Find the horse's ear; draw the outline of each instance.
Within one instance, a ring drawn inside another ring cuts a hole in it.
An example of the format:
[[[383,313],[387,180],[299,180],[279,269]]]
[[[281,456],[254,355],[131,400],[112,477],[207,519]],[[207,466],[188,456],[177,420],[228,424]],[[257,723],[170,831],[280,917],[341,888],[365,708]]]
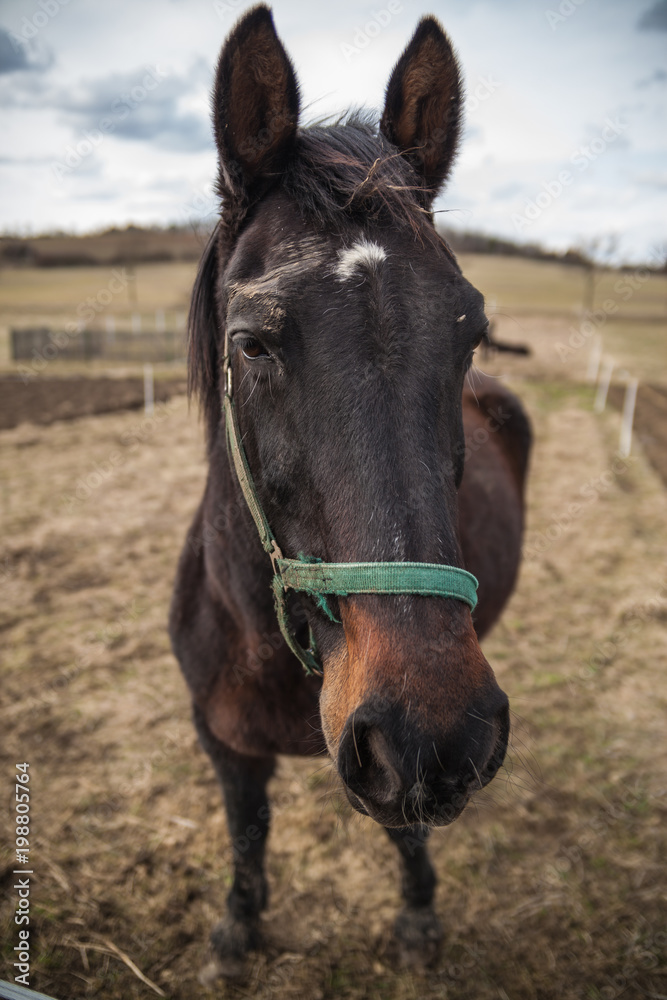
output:
[[[462,89],[458,64],[449,40],[435,19],[429,16],[422,19],[413,37],[394,68],[387,87],[385,105],[380,128],[387,139],[401,150],[417,171],[424,186],[424,202],[428,208],[447,177],[455,156],[461,127]]]
[[[276,33],[270,8],[260,5],[252,9],[238,22],[226,41],[219,59],[213,101],[213,115],[216,141],[220,160],[220,181],[222,192],[237,198],[250,197],[253,191],[281,172],[284,167],[295,137],[299,110],[299,92],[293,67]]]

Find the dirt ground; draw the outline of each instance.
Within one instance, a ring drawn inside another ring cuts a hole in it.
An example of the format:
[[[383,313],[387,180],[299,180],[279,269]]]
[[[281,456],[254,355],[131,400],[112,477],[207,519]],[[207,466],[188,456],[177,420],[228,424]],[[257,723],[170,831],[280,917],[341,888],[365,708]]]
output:
[[[127,409],[137,409],[144,407],[144,379],[139,377],[100,377],[64,376],[48,378],[28,378],[0,373],[0,430],[9,429],[27,421],[38,424],[50,424],[54,421]],[[163,402],[175,395],[186,391],[186,378],[180,378],[175,380],[159,379],[154,384],[154,402]]]
[[[394,967],[388,931],[399,904],[396,857],[382,830],[351,812],[324,762],[284,759],[271,787],[275,809],[268,864],[272,898],[264,922],[268,948],[250,962],[246,981],[209,990],[198,983],[210,928],[221,912],[230,880],[230,846],[212,768],[195,741],[185,689],[166,639],[166,616],[176,559],[205,477],[201,428],[182,396],[158,406],[152,422],[131,411],[3,431],[0,505],[4,527],[0,562],[4,803],[14,804],[15,763],[30,762],[31,986],[59,999],[203,998],[435,1000],[599,1000],[667,995],[665,867],[667,804],[665,718],[667,695],[667,528],[665,488],[639,445],[628,460],[616,459],[619,414],[592,412],[593,391],[579,379],[585,358],[558,365],[552,344],[568,333],[563,320],[526,316],[520,325],[536,351],[531,359],[494,358],[483,367],[508,377],[529,408],[535,433],[524,563],[518,590],[484,648],[513,707],[513,741],[505,769],[451,828],[433,833],[432,850],[440,881],[436,903],[446,934],[437,966],[420,974]],[[3,806],[1,849],[3,978],[13,980],[16,896],[11,811]],[[513,324],[501,322],[497,335],[517,340]]]

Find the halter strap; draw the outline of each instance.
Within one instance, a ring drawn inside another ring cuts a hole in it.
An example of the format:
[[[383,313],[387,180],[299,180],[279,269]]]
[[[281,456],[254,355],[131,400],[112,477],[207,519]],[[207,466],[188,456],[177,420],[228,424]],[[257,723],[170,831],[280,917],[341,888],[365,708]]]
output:
[[[288,646],[304,667],[307,674],[323,672],[311,629],[309,648],[304,649],[296,638],[290,620],[287,597],[287,589],[309,594],[331,621],[337,621],[326,600],[327,595],[346,596],[359,593],[386,595],[409,594],[458,599],[474,609],[477,603],[478,580],[466,570],[445,564],[410,562],[380,562],[328,563],[316,557],[300,555],[297,559],[285,558],[272,532],[259,500],[243,446],[232,393],[232,374],[228,335],[226,334],[223,373],[225,391],[224,408],[227,446],[243,495],[256,526],[263,547],[270,557],[274,574],[272,585],[279,627]]]
[[[472,574],[459,568],[441,564],[414,562],[385,562],[331,563],[277,558],[276,565],[286,587],[312,594],[346,596],[357,593],[390,595],[409,594],[455,598],[464,601],[473,609],[476,605],[477,580]]]

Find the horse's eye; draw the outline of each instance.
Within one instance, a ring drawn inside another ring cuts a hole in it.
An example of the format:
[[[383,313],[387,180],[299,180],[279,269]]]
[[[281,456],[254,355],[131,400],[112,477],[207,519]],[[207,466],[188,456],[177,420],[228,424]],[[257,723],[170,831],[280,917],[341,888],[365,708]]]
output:
[[[254,338],[250,337],[243,340],[240,344],[244,357],[249,360],[256,360],[265,357],[269,357],[268,353],[260,342]]]

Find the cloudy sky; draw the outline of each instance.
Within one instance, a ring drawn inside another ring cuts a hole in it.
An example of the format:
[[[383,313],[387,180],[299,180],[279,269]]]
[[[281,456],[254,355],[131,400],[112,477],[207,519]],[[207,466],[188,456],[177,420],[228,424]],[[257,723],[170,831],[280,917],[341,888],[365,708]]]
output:
[[[435,13],[447,30],[459,54],[468,93],[465,138],[451,182],[437,204],[449,225],[542,244],[557,249],[615,239],[620,257],[632,261],[649,259],[664,244],[667,213],[667,0],[375,0],[338,0],[334,3],[273,0],[276,26],[294,61],[301,85],[304,121],[360,103],[380,110],[387,77],[423,13]],[[248,4],[243,0],[1,0],[0,15],[0,230],[27,234],[57,229],[88,231],[111,225],[183,222],[215,215],[211,186],[216,161],[209,127],[209,94],[214,63],[224,36]]]

